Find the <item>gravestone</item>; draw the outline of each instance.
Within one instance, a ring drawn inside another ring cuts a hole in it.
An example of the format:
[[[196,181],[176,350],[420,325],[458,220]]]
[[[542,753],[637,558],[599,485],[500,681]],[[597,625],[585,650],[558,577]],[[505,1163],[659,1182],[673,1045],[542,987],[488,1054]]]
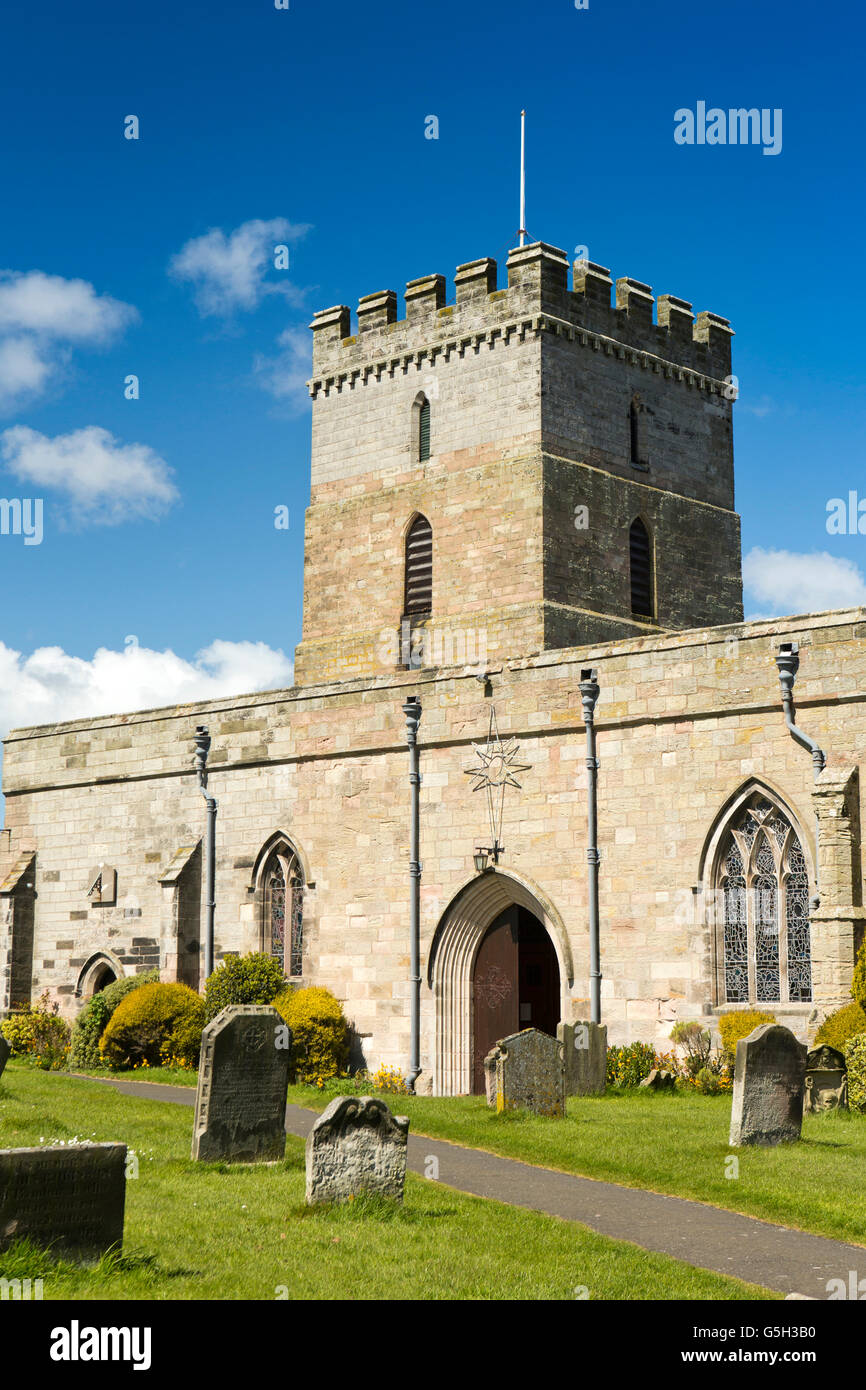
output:
[[[249,1162],[280,1161],[285,1155],[285,1112],[291,1054],[291,1035],[278,1012],[270,1006],[250,1005],[228,1005],[203,1030],[191,1157],[196,1160]]]
[[[522,1108],[540,1115],[562,1117],[565,1113],[565,1072],[561,1042],[537,1029],[530,1028],[500,1040],[495,1050],[496,1110],[500,1113]]]
[[[607,1066],[607,1026],[586,1021],[578,1021],[572,1024],[560,1023],[557,1028],[557,1038],[562,1046],[565,1071],[565,1095],[590,1095],[603,1094],[606,1088]]]
[[[306,1143],[306,1203],[311,1204],[328,1201],[343,1202],[366,1191],[402,1200],[405,1182],[409,1121],[408,1117],[394,1116],[383,1100],[371,1097],[342,1096],[332,1101],[313,1126]]]
[[[79,1260],[97,1260],[110,1248],[122,1249],[124,1220],[127,1146],[121,1143],[85,1143],[51,1147],[0,1150],[0,1251],[21,1238]]]
[[[805,1090],[805,1109],[807,1113],[821,1113],[837,1109],[848,1109],[848,1095],[847,1066],[844,1055],[836,1049],[823,1045],[809,1052],[806,1059]]]
[[[11,1046],[6,1038],[0,1033],[0,1077],[2,1077],[6,1064],[11,1054]]]
[[[676,1086],[676,1074],[670,1070],[653,1068],[647,1076],[640,1081],[639,1087],[657,1091],[665,1090],[674,1091]]]
[[[750,1145],[772,1145],[800,1140],[803,1116],[806,1046],[798,1042],[791,1030],[777,1024],[764,1024],[737,1043],[732,1110],[729,1142],[731,1146]]]
[[[485,1083],[485,1090],[488,1107],[495,1108],[496,1104],[496,1061],[499,1049],[495,1046],[486,1056],[483,1063]]]

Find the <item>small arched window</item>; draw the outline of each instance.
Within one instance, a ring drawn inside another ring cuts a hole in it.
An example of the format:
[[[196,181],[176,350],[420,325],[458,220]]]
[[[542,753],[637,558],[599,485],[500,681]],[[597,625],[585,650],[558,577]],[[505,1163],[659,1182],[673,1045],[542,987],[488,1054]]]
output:
[[[420,617],[429,615],[432,609],[432,527],[426,517],[419,514],[413,522],[406,537],[405,560],[404,617]]]
[[[632,466],[638,468],[646,470],[648,466],[646,455],[646,433],[645,412],[639,394],[635,393],[631,400],[629,416],[630,442],[630,461]]]
[[[652,547],[649,533],[641,518],[636,518],[631,524],[629,536],[631,611],[634,616],[649,618],[654,617],[652,570]]]
[[[303,872],[297,855],[288,843],[282,841],[272,852],[266,864],[263,877],[264,891],[263,950],[278,960],[287,975],[296,978],[303,975],[303,907],[304,885]]]
[[[806,1003],[812,1000],[812,986],[808,875],[801,843],[788,817],[761,794],[754,795],[746,810],[740,810],[722,842],[717,881],[721,917],[722,1003]]]
[[[413,457],[419,462],[425,462],[430,459],[431,427],[431,411],[430,402],[423,392],[418,394],[413,404],[412,413],[412,431],[413,445],[412,449]]]

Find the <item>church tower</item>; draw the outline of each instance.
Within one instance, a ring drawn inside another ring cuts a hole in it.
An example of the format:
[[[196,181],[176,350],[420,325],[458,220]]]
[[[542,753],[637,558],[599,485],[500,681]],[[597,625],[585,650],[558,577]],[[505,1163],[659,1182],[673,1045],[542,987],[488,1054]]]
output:
[[[296,652],[296,683],[306,685],[420,665],[491,664],[548,650],[743,619],[739,519],[734,509],[730,324],[671,295],[660,295],[655,323],[651,287],[629,278],[617,279],[614,306],[609,272],[595,263],[576,261],[570,290],[567,254],[542,242],[509,253],[506,288],[497,289],[497,263],[487,258],[457,268],[455,303],[447,304],[445,277],[435,274],[408,283],[402,320],[394,290],[367,295],[359,302],[355,334],[345,305],[321,311],[314,318],[312,477],[306,524],[303,638]]]

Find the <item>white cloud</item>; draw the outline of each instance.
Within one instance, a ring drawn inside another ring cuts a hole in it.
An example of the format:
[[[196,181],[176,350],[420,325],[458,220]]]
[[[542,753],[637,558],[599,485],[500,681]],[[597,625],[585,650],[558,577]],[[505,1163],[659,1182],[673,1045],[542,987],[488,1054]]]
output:
[[[286,402],[294,409],[300,410],[309,405],[309,395],[306,383],[312,374],[312,347],[309,332],[299,328],[292,327],[285,330],[277,340],[279,352],[273,359],[258,354],[253,365],[261,386],[278,400]]]
[[[0,269],[0,411],[7,413],[44,392],[51,381],[61,379],[73,347],[106,345],[138,317],[136,310],[131,306],[96,292],[92,285],[82,280],[72,280],[38,271],[23,273]]]
[[[260,642],[215,640],[188,662],[170,650],[158,651],[141,647],[129,637],[124,651],[98,649],[90,661],[69,655],[58,647],[42,647],[27,657],[0,642],[0,731],[4,735],[10,728],[159,707],[289,686],[293,679],[293,665],[281,650],[275,650]]]
[[[172,480],[172,470],[149,446],[137,443],[123,444],[102,427],[91,426],[51,438],[25,426],[15,426],[0,433],[0,456],[6,468],[20,481],[37,489],[54,489],[65,495],[68,511],[65,518],[72,524],[114,524],[135,519],[156,519],[180,496]]]
[[[866,605],[866,581],[858,567],[850,560],[826,552],[796,553],[783,550],[766,550],[755,546],[745,557],[743,563],[744,586],[749,596],[760,608],[758,612],[749,614],[749,618],[784,616]]]
[[[190,282],[194,288],[194,299],[200,315],[228,317],[238,311],[255,309],[265,295],[277,293],[298,299],[298,292],[286,277],[287,271],[273,271],[280,278],[276,281],[266,281],[267,272],[274,269],[274,254],[276,245],[287,245],[303,237],[309,229],[306,225],[294,225],[282,218],[268,220],[255,219],[245,222],[227,235],[219,228],[213,228],[203,235],[189,240],[170,262],[169,273],[178,280]]]

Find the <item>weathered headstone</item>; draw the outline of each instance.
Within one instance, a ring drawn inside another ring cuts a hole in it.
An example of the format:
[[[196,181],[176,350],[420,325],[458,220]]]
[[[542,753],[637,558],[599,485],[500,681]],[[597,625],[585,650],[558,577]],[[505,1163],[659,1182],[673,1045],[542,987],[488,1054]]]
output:
[[[674,1091],[676,1084],[676,1074],[668,1069],[659,1069],[653,1068],[647,1076],[641,1080],[638,1087],[658,1091],[665,1090]]]
[[[607,1026],[585,1021],[578,1021],[572,1024],[560,1023],[557,1028],[557,1038],[562,1045],[565,1074],[566,1095],[586,1095],[603,1094],[606,1088],[607,1064]]]
[[[0,1077],[2,1077],[5,1067],[11,1055],[11,1046],[6,1038],[0,1033]]]
[[[505,1112],[520,1108],[527,1109],[539,1115],[562,1117],[565,1113],[565,1072],[561,1043],[556,1039],[536,1029],[530,1028],[500,1040],[495,1051],[496,1101],[497,1112]]]
[[[285,1115],[291,1053],[291,1035],[278,1012],[270,1006],[250,1005],[230,1005],[223,1009],[203,1030],[191,1157],[199,1160],[248,1162],[281,1160],[286,1150]]]
[[[495,1108],[496,1104],[496,1061],[499,1049],[495,1046],[486,1056],[483,1064],[486,1096],[488,1107]]]
[[[772,1145],[799,1140],[802,1127],[806,1049],[787,1028],[777,1024],[764,1024],[737,1043],[732,1110],[729,1142],[731,1146],[750,1145]]]
[[[805,1109],[807,1113],[820,1113],[832,1110],[848,1108],[847,1065],[843,1053],[824,1044],[809,1052],[806,1059],[805,1088]]]
[[[394,1116],[383,1100],[371,1097],[342,1096],[332,1101],[313,1126],[306,1143],[306,1203],[345,1201],[364,1192],[376,1193],[402,1201],[405,1182],[409,1121],[407,1117]]]
[[[108,1249],[122,1249],[124,1220],[127,1146],[120,1143],[85,1143],[51,1147],[0,1150],[0,1251],[21,1238],[81,1260],[98,1260]]]

